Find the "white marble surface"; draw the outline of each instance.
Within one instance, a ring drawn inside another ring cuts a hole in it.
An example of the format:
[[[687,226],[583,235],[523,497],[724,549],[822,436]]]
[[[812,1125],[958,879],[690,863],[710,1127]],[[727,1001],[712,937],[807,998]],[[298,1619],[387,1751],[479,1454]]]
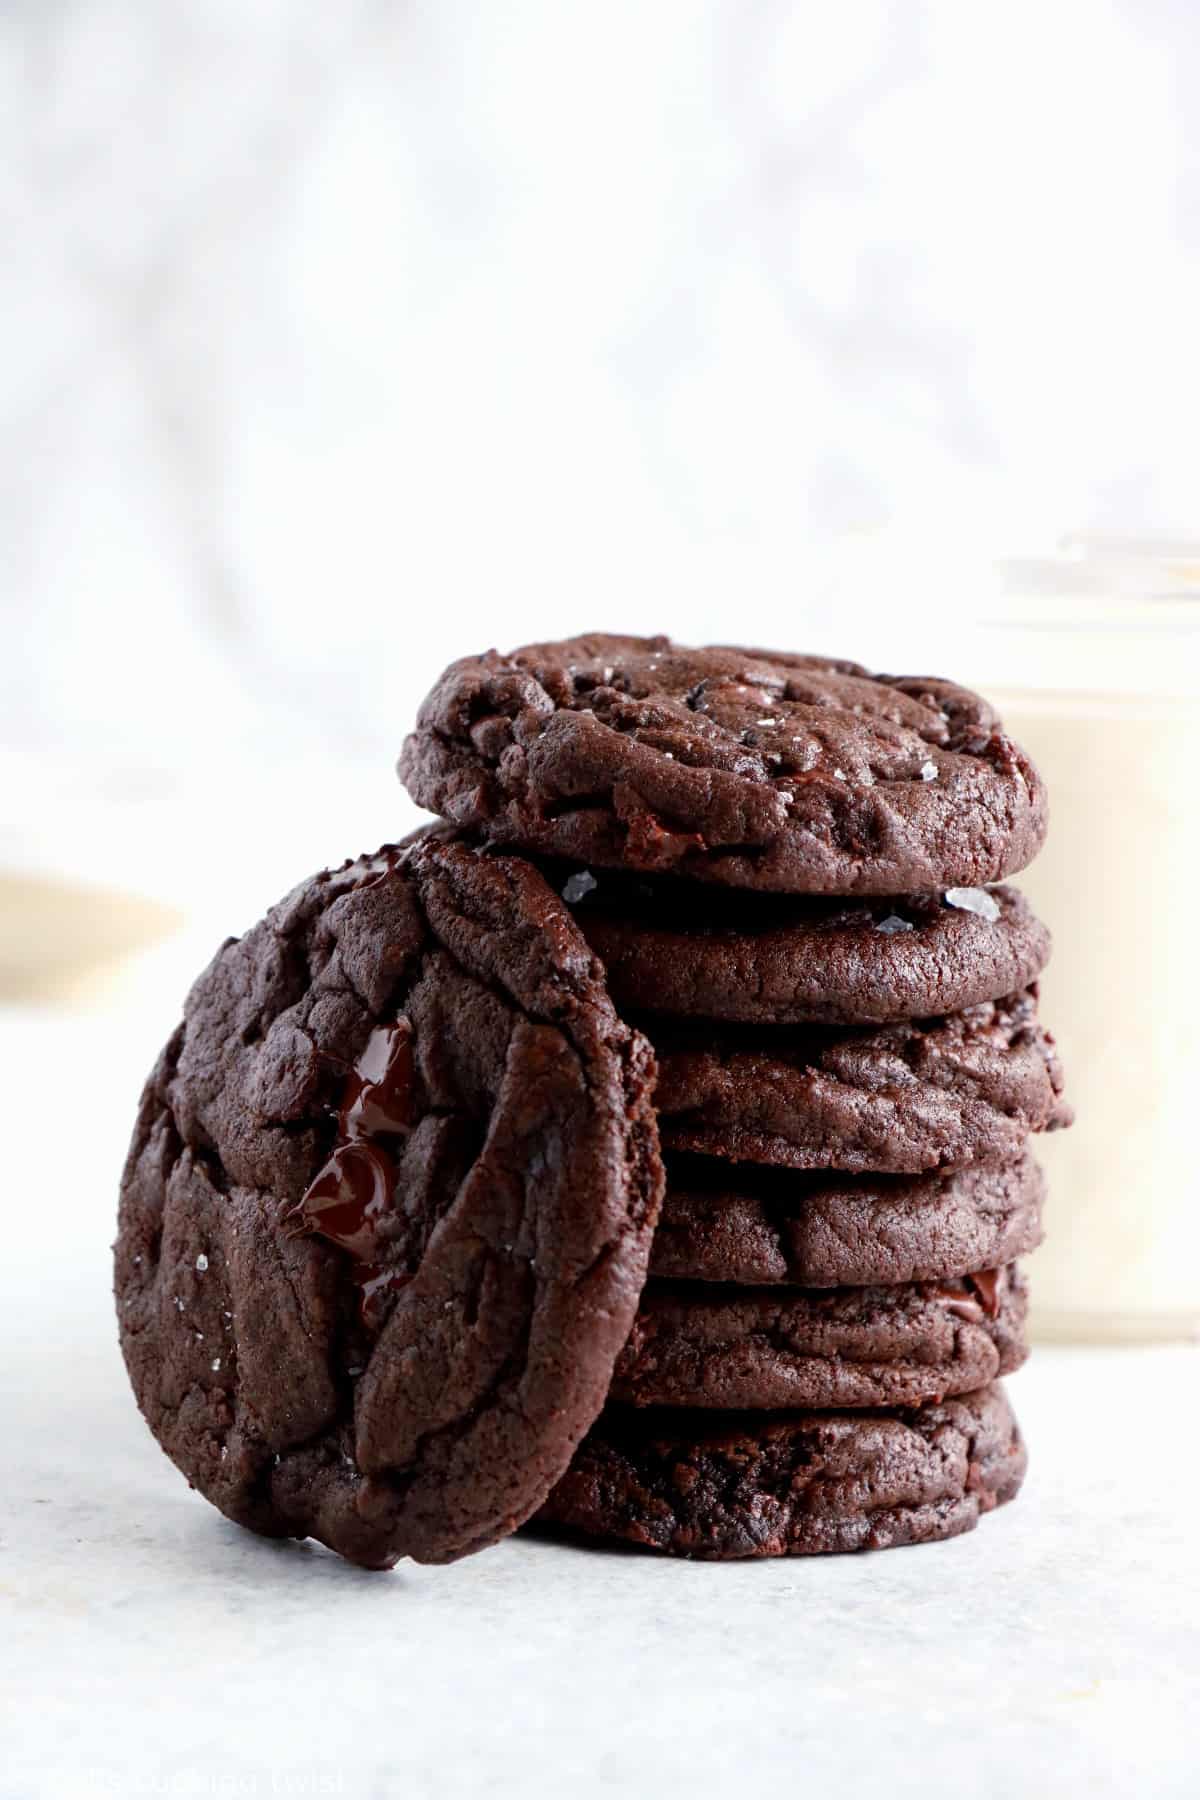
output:
[[[363,1576],[317,1548],[266,1544],[228,1525],[189,1490],[147,1436],[123,1380],[108,1293],[113,1189],[135,1090],[160,1028],[155,1018],[127,1013],[77,1022],[10,1015],[0,1020],[0,1082],[19,1125],[6,1144],[6,1233],[0,1283],[0,1788],[4,1800],[71,1800],[86,1794],[411,1796],[790,1793],[911,1795],[1181,1797],[1196,1793],[1195,1674],[1198,1662],[1196,1350],[1039,1351],[1012,1388],[1031,1445],[1032,1471],[1021,1499],[957,1542],[870,1557],[716,1568],[518,1540],[451,1568]]]

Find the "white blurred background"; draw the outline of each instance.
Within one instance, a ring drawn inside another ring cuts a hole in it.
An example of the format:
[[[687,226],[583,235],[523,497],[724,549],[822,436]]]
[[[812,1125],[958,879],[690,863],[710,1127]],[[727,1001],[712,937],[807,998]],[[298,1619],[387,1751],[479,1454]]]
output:
[[[1044,995],[1085,1125],[1049,1149],[1057,1206],[1038,1290],[1077,1334],[1119,1309],[1128,1335],[1192,1328],[1200,1251],[1188,1115],[1200,1048],[1177,968],[1191,953],[1196,840],[1174,831],[1200,716],[1200,546],[1194,538],[1200,381],[1200,9],[1185,0],[841,0],[701,0],[567,5],[551,0],[196,0],[12,0],[0,13],[1,392],[0,535],[5,613],[0,761],[0,1056],[52,1111],[33,1044],[52,1062],[87,1051],[102,1228],[136,1090],[197,969],[301,876],[405,831],[416,820],[392,766],[420,698],[451,656],[591,627],[837,651],[878,667],[940,670],[994,690],[1051,781],[1056,828],[1026,887],[1059,938]],[[1115,716],[1073,693],[1132,687],[1144,697]],[[1114,594],[1141,610],[1106,628]]]
[[[10,869],[90,876],[236,929],[307,869],[398,831],[410,818],[390,767],[415,703],[450,655],[596,625],[838,650],[880,665],[952,665],[944,632],[979,608],[994,557],[1050,549],[1065,531],[1184,530],[1194,507],[1200,410],[1200,11],[1187,0],[840,0],[655,0],[655,4],[268,0],[9,0],[0,15],[3,445],[0,449],[4,861]]]

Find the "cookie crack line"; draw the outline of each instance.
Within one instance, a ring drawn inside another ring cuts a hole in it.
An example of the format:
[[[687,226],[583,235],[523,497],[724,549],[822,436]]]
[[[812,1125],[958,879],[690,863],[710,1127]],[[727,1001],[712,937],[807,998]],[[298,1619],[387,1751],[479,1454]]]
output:
[[[460,1443],[475,1429],[487,1409],[497,1401],[520,1412],[513,1389],[527,1367],[529,1344],[529,1324],[527,1320],[520,1341],[513,1344],[504,1363],[491,1383],[479,1391],[474,1401],[455,1417],[440,1423],[418,1437],[404,1462],[371,1473],[367,1478],[372,1489],[389,1491],[401,1505],[413,1483],[413,1471],[425,1461],[433,1446]],[[468,1538],[462,1545],[456,1542],[447,1555],[437,1560],[451,1560],[494,1542],[499,1532],[493,1531]]]

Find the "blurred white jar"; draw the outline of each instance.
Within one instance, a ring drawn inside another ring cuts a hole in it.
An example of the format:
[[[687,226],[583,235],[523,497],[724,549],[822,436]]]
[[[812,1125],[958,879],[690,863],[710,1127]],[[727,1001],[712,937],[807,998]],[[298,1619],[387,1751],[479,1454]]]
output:
[[[1005,565],[1006,593],[976,639],[978,667],[963,670],[996,703],[1008,730],[1029,751],[1048,783],[1051,809],[1048,845],[1017,881],[1054,933],[1054,956],[1042,980],[1041,1014],[1060,1045],[1077,1126],[1038,1142],[1050,1182],[1045,1241],[1032,1267],[1032,1331],[1043,1339],[1165,1340],[1200,1335],[1200,954],[1200,806],[1196,786],[1200,748],[1200,544],[1105,540],[1076,540],[1065,560]]]

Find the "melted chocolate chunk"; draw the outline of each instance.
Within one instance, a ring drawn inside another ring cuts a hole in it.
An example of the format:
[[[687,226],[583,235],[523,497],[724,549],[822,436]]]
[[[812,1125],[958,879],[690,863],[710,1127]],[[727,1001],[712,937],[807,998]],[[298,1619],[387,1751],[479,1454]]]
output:
[[[377,1221],[393,1204],[395,1172],[391,1158],[377,1146],[369,1143],[348,1142],[339,1144],[287,1221],[290,1235],[317,1234],[362,1262],[373,1259],[378,1252]]]
[[[959,1278],[928,1285],[925,1290],[929,1297],[940,1301],[951,1311],[968,1320],[977,1320],[983,1316],[993,1320],[998,1317],[1001,1309],[1000,1282],[1001,1271],[993,1269],[974,1272]]]
[[[375,1140],[405,1136],[420,1118],[411,1021],[403,1017],[375,1029],[347,1077],[338,1116],[339,1139],[330,1157],[284,1222],[291,1236],[317,1234],[355,1258],[363,1322],[375,1330],[383,1323],[385,1298],[411,1279],[406,1269],[388,1265],[379,1225],[395,1213],[396,1166],[390,1150]]]
[[[418,1119],[412,1025],[403,1017],[374,1031],[347,1080],[339,1118],[340,1134],[347,1140],[407,1132]]]

